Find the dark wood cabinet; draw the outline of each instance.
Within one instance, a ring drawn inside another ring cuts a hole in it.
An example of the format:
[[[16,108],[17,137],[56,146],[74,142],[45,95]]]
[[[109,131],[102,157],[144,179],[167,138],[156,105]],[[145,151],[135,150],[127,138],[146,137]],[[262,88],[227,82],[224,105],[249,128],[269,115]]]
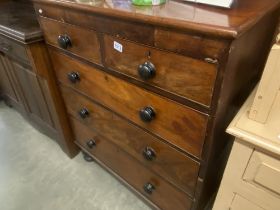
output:
[[[1,93],[6,103],[10,106],[15,108],[23,114],[27,118],[32,122],[32,124],[38,128],[46,134],[55,139],[58,139],[57,128],[54,121],[54,114],[52,111],[51,105],[47,101],[51,97],[47,91],[48,85],[45,78],[39,76],[35,71],[30,64],[28,60],[23,60],[19,57],[15,58],[14,54],[6,51],[0,49],[1,55]],[[7,42],[8,39],[0,36],[0,43],[2,38]],[[6,48],[11,48],[8,43]],[[9,40],[9,43],[12,42],[13,43],[14,41]],[[28,44],[26,48],[28,49]]]
[[[46,47],[43,39],[41,30],[35,16],[34,11],[30,2],[24,2],[5,1],[0,3],[0,69],[0,94],[5,103],[19,111],[31,124],[45,134],[56,140],[67,154],[72,157],[78,153],[77,147],[73,143],[71,131],[66,118],[66,114],[52,71],[52,67],[50,63]],[[15,20],[11,24],[9,20]]]
[[[17,77],[12,64],[13,61],[2,52],[2,54],[0,50],[0,76],[1,74],[0,83],[0,89],[1,95],[2,97],[9,106],[14,107],[22,112],[25,112],[24,104],[22,98],[21,94],[22,92],[18,85]]]
[[[132,5],[130,1],[125,0],[113,1],[109,0],[87,3],[74,0],[33,0],[36,12],[47,43],[56,79],[59,85],[74,135],[75,142],[78,146],[132,189],[151,206],[165,210],[204,209],[217,188],[230,137],[225,134],[226,127],[246,97],[257,82],[262,72],[270,47],[277,24],[280,8],[279,0],[262,1],[236,0],[232,9],[226,9],[191,3],[181,2],[172,0],[161,6],[143,7]]]
[[[21,93],[22,97],[22,101],[24,105],[27,114],[36,124],[41,125],[45,124],[46,130],[47,128],[50,132],[47,133],[52,133],[51,136],[57,138],[55,134],[56,125],[54,123],[54,117],[52,112],[51,114],[50,105],[46,102],[50,97],[46,91],[49,88],[45,79],[39,76],[30,68],[22,66],[21,64],[15,61],[11,61],[10,63],[15,74],[16,79],[18,83],[18,88]]]

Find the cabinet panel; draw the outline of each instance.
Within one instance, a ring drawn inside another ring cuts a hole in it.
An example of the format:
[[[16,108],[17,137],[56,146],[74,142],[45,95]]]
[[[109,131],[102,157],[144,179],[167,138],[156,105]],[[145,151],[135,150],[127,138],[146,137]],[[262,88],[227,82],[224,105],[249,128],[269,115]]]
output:
[[[4,62],[5,62],[4,59],[5,59],[3,55],[0,54],[0,93],[4,95],[8,95],[8,96],[16,101],[17,101],[17,97],[15,92],[10,81],[9,77],[8,77],[6,68]]]
[[[21,89],[23,94],[24,102],[27,112],[33,116],[30,117],[32,117],[36,120],[41,120],[45,122],[52,127],[54,123],[53,123],[43,92],[41,85],[46,85],[45,83],[41,82],[40,83],[41,78],[37,77],[36,74],[16,62],[12,61],[12,65]]]
[[[0,54],[0,93],[3,97],[5,99],[6,103],[20,111],[23,111],[24,109],[20,95],[20,91],[18,87],[18,86],[13,69],[10,64],[10,59],[3,54]]]

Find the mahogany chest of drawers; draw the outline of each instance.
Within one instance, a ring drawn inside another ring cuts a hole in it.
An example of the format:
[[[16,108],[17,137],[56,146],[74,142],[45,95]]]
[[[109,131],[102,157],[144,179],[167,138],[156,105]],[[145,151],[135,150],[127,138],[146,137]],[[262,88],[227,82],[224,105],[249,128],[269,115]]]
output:
[[[97,2],[81,2],[70,0],[34,0],[34,5],[49,51],[56,76],[69,118],[76,144],[127,185],[154,208],[166,209],[204,209],[218,185],[220,179],[219,171],[222,166],[223,154],[228,138],[224,131],[228,123],[260,76],[269,50],[278,19],[280,2],[276,0],[250,2],[249,0],[237,1],[231,10],[209,7],[201,5],[171,1],[160,7],[140,7],[132,6],[130,1],[125,0],[113,1],[108,0]]]

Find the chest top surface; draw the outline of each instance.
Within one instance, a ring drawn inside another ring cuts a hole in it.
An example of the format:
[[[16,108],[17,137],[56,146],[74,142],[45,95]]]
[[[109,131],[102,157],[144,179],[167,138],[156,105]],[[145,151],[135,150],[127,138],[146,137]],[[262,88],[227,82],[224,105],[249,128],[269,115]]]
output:
[[[0,33],[15,39],[22,42],[28,42],[40,39],[42,39],[42,33],[36,18],[34,10],[32,6],[26,3],[21,3],[13,1],[4,1],[0,3]]]
[[[97,1],[87,0],[33,0],[36,2],[42,2],[52,4],[62,5],[70,8],[74,8],[98,14],[130,19],[136,21],[143,21],[150,24],[158,24],[196,31],[204,33],[208,33],[231,38],[237,37],[245,31],[252,27],[256,22],[269,12],[274,10],[280,7],[280,0],[269,0],[265,1],[261,0],[236,0],[231,9],[221,8],[193,3],[189,2],[169,1],[165,4],[160,6],[133,6],[130,0],[101,0]]]

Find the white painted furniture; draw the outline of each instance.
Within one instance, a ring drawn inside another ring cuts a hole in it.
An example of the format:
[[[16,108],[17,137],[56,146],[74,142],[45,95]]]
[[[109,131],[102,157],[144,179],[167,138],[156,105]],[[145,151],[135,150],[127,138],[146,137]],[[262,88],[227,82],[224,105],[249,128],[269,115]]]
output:
[[[228,133],[236,137],[224,174],[213,208],[213,210],[280,210],[280,45],[274,45],[270,55],[262,78],[258,87],[253,92],[230,125],[227,130]]]

